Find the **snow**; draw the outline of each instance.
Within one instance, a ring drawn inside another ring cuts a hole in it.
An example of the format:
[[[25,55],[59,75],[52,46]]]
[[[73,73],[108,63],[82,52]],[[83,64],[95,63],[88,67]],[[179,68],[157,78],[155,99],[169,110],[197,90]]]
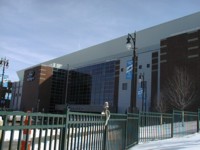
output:
[[[11,135],[11,131],[6,131],[5,134],[4,141],[10,141]],[[19,131],[14,131],[14,136],[13,140],[16,141],[18,140],[19,136]],[[36,129],[36,133],[35,138],[39,138],[40,134],[40,130],[38,129]],[[41,132],[41,136],[44,137],[45,137],[46,131],[47,130],[42,130]],[[47,131],[47,135],[49,138],[51,130],[49,128]],[[55,130],[52,130],[52,135],[55,136]],[[60,135],[60,131],[58,128],[57,133],[57,135]],[[30,138],[33,138],[33,132],[31,132]]]
[[[193,134],[181,137],[173,138],[165,140],[153,141],[144,143],[140,143],[137,145],[129,149],[130,150],[200,150],[200,133],[196,133],[194,134]]]

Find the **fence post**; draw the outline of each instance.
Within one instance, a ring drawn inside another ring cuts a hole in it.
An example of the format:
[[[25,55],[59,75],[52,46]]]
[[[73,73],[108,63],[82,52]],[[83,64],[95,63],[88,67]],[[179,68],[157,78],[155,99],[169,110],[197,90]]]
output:
[[[69,117],[69,108],[67,108],[66,111],[65,125],[65,127],[63,129],[62,135],[61,148],[63,150],[67,150],[68,149],[67,145],[68,141],[67,136],[67,132]]]
[[[173,130],[174,126],[174,109],[172,115],[171,128],[171,138],[173,138],[173,134],[174,128]]]
[[[31,148],[31,136],[32,132],[31,129],[23,129],[23,139],[21,141],[21,150],[30,150]],[[30,116],[27,114],[32,112],[29,111],[28,110],[24,121],[23,122],[24,126],[28,126],[32,125],[31,116]]]
[[[185,113],[183,109],[181,112],[182,121],[181,119],[182,123],[182,127],[186,126],[185,125],[185,120],[184,116],[185,118]]]
[[[199,121],[200,115],[199,117],[200,109],[198,109],[197,114],[197,132],[199,132]]]
[[[141,137],[140,134],[140,123],[141,119],[140,110],[138,113],[138,120],[137,124],[138,122],[137,127],[137,131],[138,129],[137,136],[137,145],[139,142]]]
[[[109,108],[109,104],[110,103],[106,102],[104,104],[104,109],[102,113],[101,113],[104,117],[105,115],[105,123],[104,127],[103,142],[103,150],[106,150],[107,137],[108,131],[108,122],[110,118],[110,112],[108,108]]]
[[[125,148],[128,144],[127,141],[128,137],[127,139],[128,133],[127,135],[128,126],[128,122],[129,124],[128,119],[128,113],[126,113],[126,119],[127,117],[126,122],[125,135]]]
[[[1,130],[0,133],[1,131],[0,138],[0,150],[3,150],[4,144],[4,140],[3,142],[5,135],[5,130]],[[8,118],[6,116],[2,116],[1,119],[1,124],[2,128],[4,126],[6,126],[6,121],[5,120]],[[3,121],[3,120],[4,120],[5,121]]]
[[[3,120],[1,116],[0,117],[0,126],[3,126]],[[0,130],[0,139],[1,141],[1,136],[2,130]]]

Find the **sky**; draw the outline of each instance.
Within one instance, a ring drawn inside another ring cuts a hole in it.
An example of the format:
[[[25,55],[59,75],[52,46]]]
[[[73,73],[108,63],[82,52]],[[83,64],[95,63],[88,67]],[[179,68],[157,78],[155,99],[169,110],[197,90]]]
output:
[[[9,60],[9,66],[5,71],[5,75],[8,75],[8,79],[12,81],[18,81],[17,71],[21,70],[46,61],[92,46],[135,32],[175,19],[200,11],[200,0],[0,0],[0,59],[5,58]],[[2,67],[0,67],[0,74],[2,74]]]
[[[199,150],[200,148],[200,134],[198,133],[194,134],[193,134],[182,137],[168,139],[166,140],[153,141],[145,143],[140,143],[140,144],[133,147],[128,150]]]

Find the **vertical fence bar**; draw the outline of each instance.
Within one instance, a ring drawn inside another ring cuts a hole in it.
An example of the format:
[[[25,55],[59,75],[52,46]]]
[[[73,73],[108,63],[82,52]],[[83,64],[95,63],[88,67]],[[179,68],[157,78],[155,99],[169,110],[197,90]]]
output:
[[[45,129],[44,130],[45,134],[44,141],[44,149],[48,149],[46,148],[47,144],[47,138],[48,132],[48,128],[47,128]],[[47,125],[49,125],[49,117],[48,115],[46,119],[47,119],[46,122],[47,120]]]
[[[142,132],[140,126],[140,120],[141,122],[140,117],[140,111],[138,114],[138,142],[137,142],[138,144],[141,138],[141,134]]]
[[[172,115],[171,128],[171,138],[173,138],[174,132],[174,109]]]
[[[77,149],[78,145],[77,140],[78,135],[77,137],[78,127],[78,123],[77,116],[76,114],[74,117],[74,121],[76,121],[77,123],[75,123],[73,128],[74,128],[75,133],[74,134],[74,138],[73,136],[74,140],[74,149]]]
[[[5,130],[3,130],[1,131],[0,144],[0,150],[3,150],[4,146],[4,140],[5,134]],[[5,114],[3,117],[2,115],[3,125],[2,127],[7,125],[6,119],[7,121],[7,117]]]
[[[95,144],[94,139],[95,141],[94,134],[95,136],[94,129],[95,125],[93,121],[95,121],[94,117],[93,115],[91,119],[92,123],[90,124],[91,126],[91,139],[90,137],[91,141],[90,149],[92,150],[94,148]]]
[[[103,149],[103,139],[102,141],[103,137],[103,130],[104,132],[103,128],[103,124],[101,123],[98,124],[98,128],[99,134],[98,135],[98,139],[100,139],[102,140],[99,140],[98,145],[98,149],[101,149],[99,150]]]
[[[56,149],[57,143],[57,138],[58,132],[58,128],[55,129],[54,143],[54,150]],[[55,118],[55,123],[58,124],[58,118]]]
[[[93,145],[92,149],[97,149],[97,140],[98,142],[97,133],[98,135],[97,130],[97,123],[95,123],[95,121],[99,121],[96,119],[99,117],[94,116],[93,120],[94,118],[94,123],[93,126],[94,124],[93,129],[93,135],[94,133],[93,138]]]
[[[200,110],[200,109],[198,109],[197,116],[197,132],[199,132],[199,122],[200,114],[199,116]]]
[[[69,116],[68,117],[69,113],[69,109],[67,107],[66,113],[66,117],[65,120],[64,118],[61,119],[64,119],[63,121],[64,124],[65,122],[65,128],[64,126],[62,131],[61,129],[60,132],[63,131],[63,132],[59,134],[62,134],[61,138],[62,136],[61,147],[62,150],[66,150],[67,148],[66,147],[67,133],[68,122],[69,118],[68,120]]]
[[[137,134],[136,139],[137,137],[136,141],[136,145],[137,144],[139,143],[140,133],[140,113],[138,113],[137,116],[137,121],[136,119],[137,123]]]
[[[103,116],[105,116],[105,123],[104,127],[103,142],[103,150],[106,150],[107,148],[107,143],[108,129],[108,122],[110,118],[109,104],[110,103],[106,102],[104,104],[104,109],[102,113]]]
[[[33,131],[32,141],[31,146],[32,144],[32,149],[36,148],[35,147],[35,139],[36,133],[36,129],[31,130]],[[32,117],[33,121],[35,118],[34,125],[37,125],[37,117],[33,116],[35,117]]]
[[[86,148],[85,147],[86,135],[85,121],[85,115],[81,118],[83,119],[82,132],[83,133],[82,136],[82,149]]]
[[[89,133],[88,128],[88,122],[87,124],[88,120],[87,121],[88,117],[89,116],[85,115],[85,149],[88,149],[88,138],[89,134],[88,131]]]
[[[17,145],[17,149],[20,149],[22,136],[22,129],[20,129],[19,132],[18,140]],[[23,126],[23,116],[21,116],[20,122],[20,126]]]
[[[53,128],[50,128],[50,132],[49,143],[49,149],[52,149],[52,145],[53,137],[52,138],[53,134],[53,130],[54,132]],[[51,118],[52,124],[53,126],[54,124],[54,117]]]
[[[128,118],[128,114],[126,114],[126,119],[127,117],[126,121],[126,125],[124,126],[126,126],[125,131],[125,143],[126,147],[128,144],[127,137],[128,139],[127,135],[128,137],[127,131],[128,133],[128,122],[129,124]]]
[[[12,148],[12,145],[14,133],[15,130],[11,130],[11,135],[9,145],[9,150],[13,149]],[[15,115],[13,116],[12,125],[15,126],[16,115],[15,117]]]
[[[106,142],[107,144],[106,140],[107,142],[107,137],[108,127],[106,124],[104,127],[103,141],[103,150],[106,150]]]
[[[42,134],[42,128],[39,129],[39,134],[38,145],[38,149],[41,149],[41,142],[42,138],[41,140]],[[44,120],[44,116],[41,116],[41,120],[39,121],[41,121],[41,125],[43,125]]]
[[[140,130],[139,125],[140,127],[139,120],[139,113],[135,114],[137,113],[128,113],[127,115],[127,119],[126,123],[127,121],[126,132],[126,147],[127,149],[137,144],[138,144],[139,139],[140,135],[140,131],[138,130]]]
[[[35,145],[35,141],[36,133],[36,129],[33,129],[33,133],[32,144],[32,149],[34,149]]]

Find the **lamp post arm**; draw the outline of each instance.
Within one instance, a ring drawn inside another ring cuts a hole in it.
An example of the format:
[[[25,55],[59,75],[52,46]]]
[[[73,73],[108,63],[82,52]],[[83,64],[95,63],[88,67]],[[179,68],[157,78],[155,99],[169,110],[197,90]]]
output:
[[[135,42],[135,36],[136,34],[134,32],[134,37],[132,37],[132,35],[128,33],[128,37],[130,37],[133,42],[133,46]]]
[[[136,32],[134,32],[134,37],[130,34],[128,32],[128,37],[132,40],[133,44],[133,57],[135,60],[137,56],[136,55],[136,45],[135,47],[136,43]]]

